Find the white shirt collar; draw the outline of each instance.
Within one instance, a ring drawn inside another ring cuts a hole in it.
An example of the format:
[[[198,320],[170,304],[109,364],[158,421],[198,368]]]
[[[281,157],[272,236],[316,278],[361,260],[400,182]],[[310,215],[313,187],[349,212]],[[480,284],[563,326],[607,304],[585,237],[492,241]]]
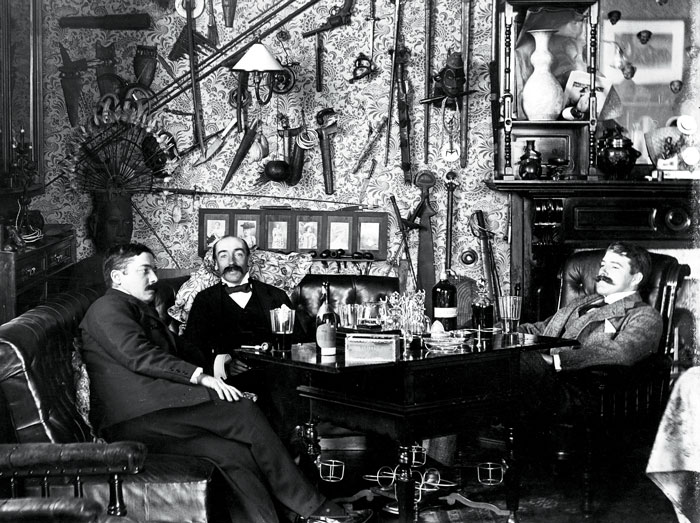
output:
[[[246,307],[252,296],[252,291],[246,292],[237,291],[230,294],[230,298],[238,305],[242,308]],[[237,285],[241,285],[249,282],[249,273],[247,272],[242,279]],[[231,287],[235,285],[232,284],[223,279],[221,280],[225,285]]]
[[[632,291],[627,291],[614,293],[609,295],[604,298],[605,303],[610,304],[620,300],[628,296],[635,294],[638,291],[634,290]]]

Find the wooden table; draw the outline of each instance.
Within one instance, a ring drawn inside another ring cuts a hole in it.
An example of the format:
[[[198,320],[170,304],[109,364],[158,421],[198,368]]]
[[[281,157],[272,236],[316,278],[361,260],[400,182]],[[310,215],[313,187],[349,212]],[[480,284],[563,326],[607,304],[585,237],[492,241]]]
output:
[[[500,414],[508,426],[506,461],[506,504],[512,521],[516,521],[519,501],[519,476],[515,448],[516,427],[518,418],[519,356],[523,350],[543,350],[565,346],[578,345],[576,341],[517,333],[510,335],[498,334],[489,339],[471,343],[453,351],[428,351],[423,348],[400,349],[391,357],[385,357],[384,361],[370,361],[371,350],[366,360],[346,361],[344,349],[338,349],[335,356],[320,356],[313,344],[295,345],[291,351],[280,352],[240,351],[240,355],[251,362],[288,366],[305,370],[305,381],[297,389],[301,396],[309,400],[313,416],[333,422],[348,428],[388,436],[405,448],[425,438],[457,433],[466,428],[474,416]],[[413,521],[414,509],[413,499],[414,483],[410,473],[406,480],[396,482],[400,523]]]

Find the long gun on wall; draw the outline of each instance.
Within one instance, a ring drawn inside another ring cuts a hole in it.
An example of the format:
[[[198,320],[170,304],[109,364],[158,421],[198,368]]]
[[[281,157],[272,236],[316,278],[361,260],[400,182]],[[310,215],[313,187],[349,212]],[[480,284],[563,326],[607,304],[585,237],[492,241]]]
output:
[[[354,2],[354,0],[346,0],[341,8],[336,6],[331,9],[330,14],[325,24],[304,33],[302,33],[302,37],[306,38],[321,32],[328,31],[334,28],[344,25],[349,25],[351,21],[351,14]]]

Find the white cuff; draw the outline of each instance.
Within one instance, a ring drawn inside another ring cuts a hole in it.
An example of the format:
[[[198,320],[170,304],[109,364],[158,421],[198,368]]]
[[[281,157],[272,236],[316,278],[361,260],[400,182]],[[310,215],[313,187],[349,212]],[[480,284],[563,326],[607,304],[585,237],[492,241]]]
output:
[[[203,372],[203,368],[199,367],[193,372],[193,373],[189,381],[193,384],[198,384],[198,381],[199,377]]]
[[[560,372],[562,370],[561,363],[560,355],[558,354],[553,354],[552,356],[554,368],[556,372]]]
[[[229,354],[220,354],[215,357],[213,368],[214,377],[224,380],[227,379],[226,365],[233,359]]]

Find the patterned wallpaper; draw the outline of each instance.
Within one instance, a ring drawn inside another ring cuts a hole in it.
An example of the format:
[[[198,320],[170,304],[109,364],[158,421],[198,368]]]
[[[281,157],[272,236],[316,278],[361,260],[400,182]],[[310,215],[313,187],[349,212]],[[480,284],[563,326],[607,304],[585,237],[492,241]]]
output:
[[[349,83],[353,62],[360,52],[369,54],[369,0],[355,0],[351,24],[325,33],[323,63],[323,92],[314,91],[314,38],[303,39],[300,34],[324,23],[336,1],[322,0],[283,27],[292,38],[285,44],[298,79],[291,93],[273,96],[271,103],[260,108],[256,103],[249,110],[249,120],[259,116],[270,145],[270,158],[260,161],[245,160],[222,196],[137,195],[134,237],[156,251],[159,267],[194,267],[197,263],[197,219],[199,207],[257,208],[274,204],[314,210],[331,210],[357,204],[390,213],[389,257],[401,248],[389,197],[394,194],[405,217],[420,203],[420,190],[403,182],[396,120],[393,124],[388,166],[384,166],[384,138],[373,151],[378,165],[362,202],[358,191],[369,168],[369,160],[355,176],[351,171],[367,140],[369,123],[376,129],[388,109],[394,5],[387,0],[376,0],[376,24],[374,57],[379,71],[373,77]],[[413,172],[429,169],[439,180],[430,197],[437,214],[433,219],[436,264],[439,268],[445,259],[446,206],[445,173],[457,171],[459,187],[455,193],[453,268],[459,273],[479,280],[482,271],[480,262],[468,267],[460,263],[459,254],[470,247],[479,252],[479,241],[469,230],[469,218],[475,210],[482,210],[496,235],[492,246],[502,281],[508,281],[507,195],[489,190],[483,182],[490,179],[493,159],[488,97],[489,87],[487,65],[490,58],[491,0],[435,0],[432,74],[443,67],[449,50],[461,51],[461,8],[471,9],[469,88],[476,92],[468,98],[470,118],[468,167],[461,169],[458,162],[444,160],[441,152],[447,144],[438,108],[432,109],[429,163],[423,163],[423,106],[419,104],[424,88],[424,3],[404,1],[402,32],[411,57],[408,64]],[[97,3],[87,0],[54,0],[44,3],[44,99],[47,181],[67,170],[67,145],[73,132],[69,123],[58,71],[62,63],[58,42],[62,42],[73,60],[95,58],[95,45],[115,45],[117,59],[116,72],[128,82],[134,81],[133,60],[137,44],[154,45],[166,60],[186,20],[175,12],[172,0],[162,9],[163,0],[113,0]],[[277,182],[255,185],[267,159],[277,159],[276,121],[279,113],[287,115],[293,128],[301,124],[302,110],[309,126],[316,126],[313,118],[320,109],[332,107],[338,115],[339,131],[334,138],[335,195],[324,194],[320,149],[309,150],[302,180],[293,188]],[[51,223],[76,223],[80,259],[95,252],[83,226],[92,206],[90,196],[71,189],[70,183],[62,178],[49,185],[44,196],[33,203]],[[210,163],[194,167],[198,152],[182,157],[174,173],[172,187],[218,191],[239,144],[240,135],[234,135]],[[236,113],[227,101],[237,79],[228,69],[220,68],[201,83],[206,134],[222,129]],[[58,19],[64,16],[113,14],[147,12],[154,22],[151,31],[113,31],[59,28]],[[191,119],[172,112],[192,112],[191,98],[187,93],[170,102],[157,118],[175,137],[180,152],[194,144]],[[263,10],[280,2],[239,0],[233,29],[224,26],[220,0],[214,0],[215,20],[222,45],[241,33]],[[81,121],[87,121],[99,96],[94,67],[82,73]],[[287,60],[276,31],[262,41],[282,63]],[[157,92],[172,82],[159,65],[151,88]],[[170,63],[177,75],[189,72],[187,55]],[[197,32],[207,35],[208,12],[196,20]],[[389,265],[376,263],[372,272],[386,275]],[[173,260],[156,238],[154,230],[172,252]],[[415,261],[418,238],[414,232],[411,241]],[[304,5],[299,0],[281,14]]]

